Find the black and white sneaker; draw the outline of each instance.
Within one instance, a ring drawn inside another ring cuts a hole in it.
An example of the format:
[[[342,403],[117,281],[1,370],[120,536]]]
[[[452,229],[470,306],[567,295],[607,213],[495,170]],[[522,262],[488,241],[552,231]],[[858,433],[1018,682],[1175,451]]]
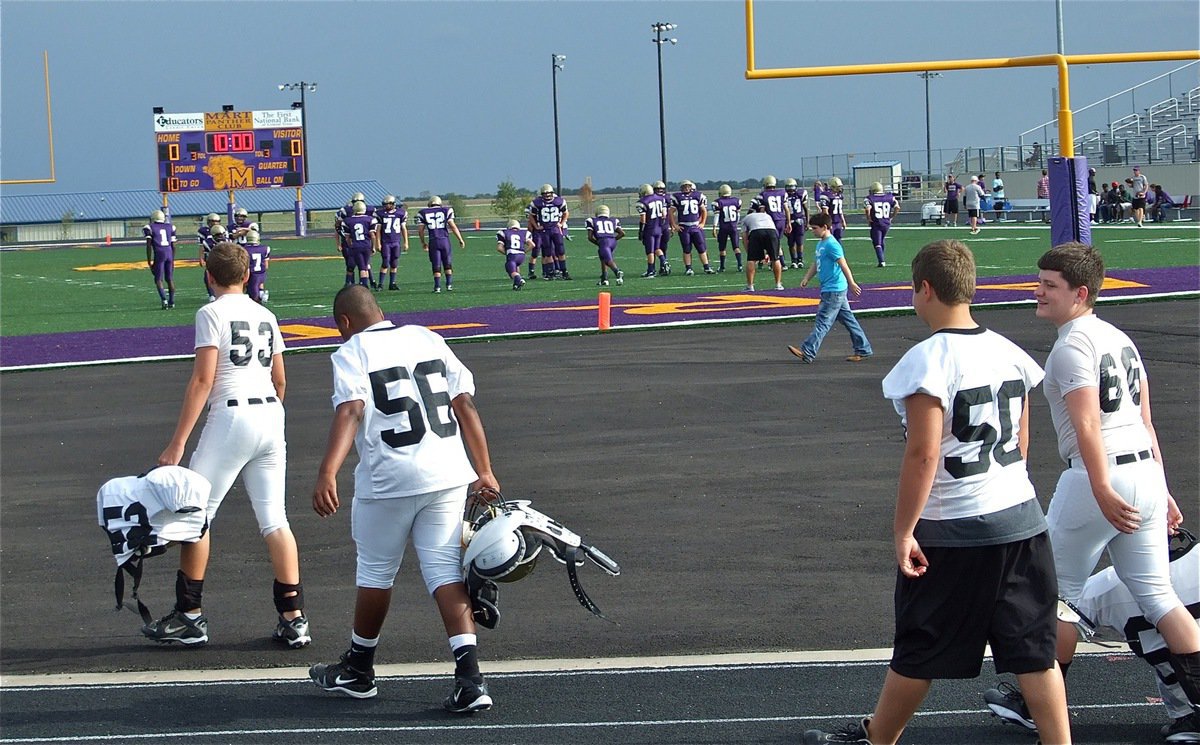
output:
[[[488,692],[486,683],[476,684],[465,678],[455,676],[455,688],[451,695],[444,700],[443,705],[446,710],[452,713],[470,713],[489,709],[494,704]]]
[[[202,615],[195,619],[190,619],[177,609],[173,611],[159,620],[143,626],[142,633],[147,637],[159,643],[178,643],[188,646],[194,646],[205,645],[208,641],[207,626],[207,618]]]
[[[804,745],[824,745],[828,743],[850,743],[864,745],[871,745],[867,735],[867,718],[863,720],[845,725],[840,729],[834,732],[826,732],[815,729],[811,729],[804,732],[802,740]]]
[[[293,619],[287,620],[280,616],[272,637],[276,641],[286,645],[293,649],[303,648],[311,642],[311,637],[309,633],[309,624],[305,616],[301,615]]]
[[[1036,725],[1031,716],[1027,706],[1019,689],[1007,682],[1001,682],[997,687],[986,690],[984,694],[984,699],[988,708],[993,714],[1006,722],[1016,724],[1030,730],[1037,730]]]
[[[690,266],[685,269],[685,276],[694,276],[695,272]]]
[[[615,282],[617,286],[623,285],[624,275],[622,271],[618,270],[616,273],[616,277]]]
[[[347,662],[349,652],[345,652],[341,657],[339,662],[331,665],[319,664],[312,666],[309,671],[310,678],[319,686],[326,691],[338,692],[356,698],[363,699],[373,697],[377,694],[377,688],[374,683],[373,671],[363,672],[350,667]]]
[[[1160,733],[1166,742],[1177,743],[1200,743],[1200,717],[1195,712],[1186,716],[1178,718],[1171,723],[1162,727]]]

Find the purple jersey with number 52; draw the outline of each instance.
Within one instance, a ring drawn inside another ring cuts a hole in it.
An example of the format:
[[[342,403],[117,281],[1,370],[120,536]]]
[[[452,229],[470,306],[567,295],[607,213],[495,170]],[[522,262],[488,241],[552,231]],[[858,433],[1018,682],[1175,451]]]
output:
[[[446,205],[438,205],[421,209],[418,214],[417,219],[428,230],[430,239],[436,238],[449,239],[449,223],[454,220],[454,213],[452,208]]]

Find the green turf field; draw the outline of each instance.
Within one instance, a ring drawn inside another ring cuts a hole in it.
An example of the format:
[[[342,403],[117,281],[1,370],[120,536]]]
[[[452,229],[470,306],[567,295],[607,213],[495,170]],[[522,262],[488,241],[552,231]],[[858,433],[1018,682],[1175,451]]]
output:
[[[0,255],[0,336],[82,330],[192,324],[194,310],[205,302],[201,271],[195,263],[197,249],[189,236],[177,254],[175,311],[161,311],[141,246],[70,247],[7,251]],[[454,292],[433,295],[430,266],[414,235],[410,253],[401,258],[398,276],[400,292],[379,292],[380,305],[388,312],[595,298],[599,270],[594,248],[578,230],[567,246],[572,281],[531,281],[517,293],[503,271],[503,259],[496,251],[493,231],[464,232],[468,248],[455,251]],[[333,252],[333,237],[271,240],[273,258],[268,279],[271,309],[284,320],[326,315],[344,276],[342,259]],[[1109,268],[1127,268],[1194,265],[1200,262],[1200,225],[1186,223],[1137,229],[1131,226],[1095,227],[1093,241],[1103,251]],[[697,276],[684,277],[678,239],[671,241],[672,276],[647,279],[637,277],[645,268],[644,250],[632,236],[619,243],[616,259],[626,274],[625,285],[605,288],[615,297],[718,293],[742,290],[745,278],[735,272],[732,254],[725,274],[703,275],[696,260]],[[844,242],[848,259],[859,284],[906,282],[910,258],[925,243],[944,237],[969,238],[966,228],[933,227],[894,228],[888,236],[888,268],[878,269],[865,227],[850,227]],[[975,252],[980,276],[1033,275],[1037,257],[1049,247],[1049,228],[1041,225],[991,226],[967,242]],[[798,287],[802,272],[793,270],[784,273],[784,287]],[[760,272],[755,282],[760,290],[770,287],[770,272]],[[710,239],[710,259],[717,265],[715,241]],[[816,245],[810,233],[805,248]]]

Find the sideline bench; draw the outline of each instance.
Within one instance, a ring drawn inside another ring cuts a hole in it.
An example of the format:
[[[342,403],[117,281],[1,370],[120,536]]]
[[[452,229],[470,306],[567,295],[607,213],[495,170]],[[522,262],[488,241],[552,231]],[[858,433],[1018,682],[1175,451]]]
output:
[[[1044,217],[1049,214],[1050,206],[1049,199],[1006,199],[1005,212],[1014,213],[1027,213],[1027,221],[1032,221],[1035,215]]]

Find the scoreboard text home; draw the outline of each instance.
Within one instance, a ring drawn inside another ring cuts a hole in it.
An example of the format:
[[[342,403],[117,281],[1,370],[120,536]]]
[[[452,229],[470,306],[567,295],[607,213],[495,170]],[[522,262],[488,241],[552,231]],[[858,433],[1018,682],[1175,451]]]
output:
[[[303,187],[304,160],[302,111],[296,109],[238,112],[233,111],[183,114],[154,114],[154,128],[157,148],[158,190],[165,193],[177,192],[289,187]]]

